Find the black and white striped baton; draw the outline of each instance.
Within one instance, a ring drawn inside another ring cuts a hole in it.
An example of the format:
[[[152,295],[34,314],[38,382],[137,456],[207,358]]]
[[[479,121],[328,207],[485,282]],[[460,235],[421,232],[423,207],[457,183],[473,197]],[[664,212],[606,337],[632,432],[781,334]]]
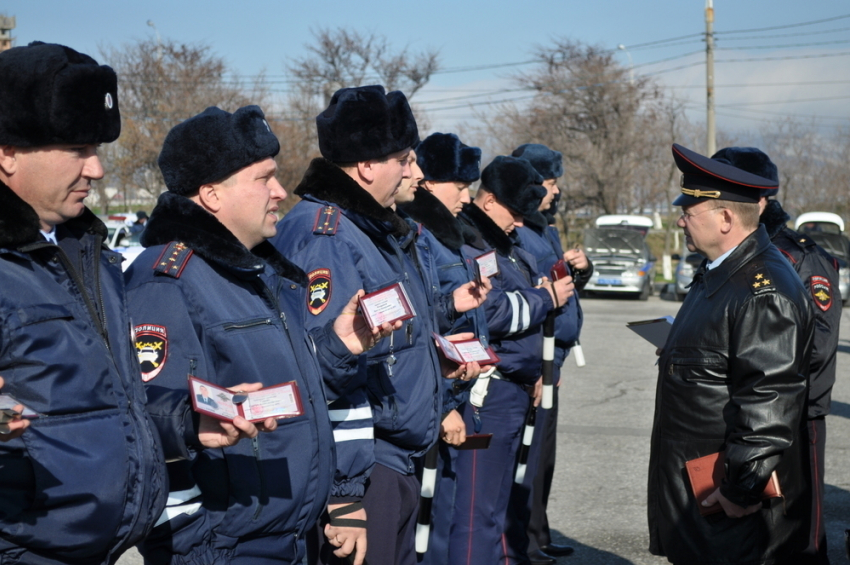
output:
[[[572,349],[574,356],[575,362],[577,367],[583,367],[587,364],[583,352],[582,347],[578,339],[577,339]]]
[[[522,484],[525,478],[531,444],[533,439],[535,426],[537,409],[532,405],[529,409],[524,426],[523,432],[522,443],[519,449],[517,466],[514,481],[517,484]]]
[[[547,315],[543,328],[543,344],[542,367],[542,394],[541,407],[544,409],[551,409],[553,405],[554,369],[555,337],[555,319],[556,315],[554,311],[550,311]]]
[[[439,441],[425,454],[420,496],[420,501],[416,527],[415,540],[415,551],[419,554],[425,554],[428,548],[430,531],[432,502],[435,490],[437,475],[437,465],[439,453]]]

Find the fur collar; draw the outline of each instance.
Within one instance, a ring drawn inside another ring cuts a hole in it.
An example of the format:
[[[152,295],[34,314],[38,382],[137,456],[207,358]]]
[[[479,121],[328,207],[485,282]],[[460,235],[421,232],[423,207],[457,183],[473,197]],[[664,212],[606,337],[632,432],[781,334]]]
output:
[[[282,256],[269,242],[265,241],[249,251],[217,218],[188,198],[171,192],[166,192],[160,195],[157,205],[153,211],[141,236],[141,242],[146,247],[165,244],[175,241],[183,242],[210,263],[214,263],[233,271],[252,275],[259,274],[264,269],[257,259],[262,259],[272,266],[277,274],[301,284],[306,284],[306,276],[302,270]]]
[[[416,189],[413,202],[400,204],[399,208],[413,219],[426,227],[445,246],[453,250],[459,250],[465,241],[460,222],[456,219],[440,200],[427,190],[421,187]]]
[[[759,221],[764,224],[768,232],[768,236],[772,239],[785,227],[790,217],[783,209],[778,201],[774,200],[768,200],[765,210],[761,215]]]
[[[323,158],[316,158],[311,163],[304,176],[294,192],[298,196],[310,195],[318,199],[336,204],[344,210],[356,213],[368,218],[389,224],[394,235],[398,238],[402,238],[411,231],[410,226],[391,209],[382,207],[373,197],[337,165]]]
[[[509,255],[513,246],[513,242],[509,235],[496,225],[488,215],[475,204],[465,204],[461,212],[480,233],[485,242],[505,256]]]
[[[536,232],[541,234],[545,232],[550,223],[545,215],[538,211],[531,215],[524,217],[524,225],[532,229]]]
[[[31,206],[23,200],[6,185],[0,181],[0,248],[15,249],[34,243],[43,241],[40,229],[40,222],[37,214]],[[83,214],[62,224],[66,228],[76,237],[81,238],[86,232],[99,235],[105,240],[107,236],[106,226],[86,207]]]

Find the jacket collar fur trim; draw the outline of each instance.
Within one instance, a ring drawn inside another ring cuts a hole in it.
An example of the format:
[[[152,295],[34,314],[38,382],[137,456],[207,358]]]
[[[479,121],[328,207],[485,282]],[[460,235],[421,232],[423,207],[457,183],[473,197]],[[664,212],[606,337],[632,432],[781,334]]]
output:
[[[465,242],[462,226],[441,201],[426,189],[418,188],[415,193],[413,201],[399,206],[402,211],[407,214],[414,220],[422,224],[445,246],[453,250],[459,250]]]
[[[475,204],[465,204],[463,208],[462,213],[479,232],[486,243],[498,251],[501,255],[506,256],[510,254],[513,246],[513,242],[509,235],[496,225],[488,215]]]
[[[323,158],[317,158],[312,161],[304,176],[294,192],[298,196],[310,195],[318,199],[336,204],[344,210],[356,213],[362,216],[388,224],[396,238],[402,238],[410,232],[410,226],[391,209],[382,207],[374,198],[353,179],[335,164]]]
[[[770,238],[772,239],[785,228],[790,216],[784,210],[779,202],[775,200],[768,200],[765,210],[760,217],[760,222],[764,224]]]
[[[546,216],[540,212],[536,212],[529,216],[525,216],[523,220],[525,225],[540,234],[544,233],[549,226],[549,222]]]
[[[145,247],[166,244],[172,241],[181,241],[209,262],[217,264],[227,269],[244,274],[256,275],[262,272],[264,267],[257,259],[262,259],[272,266],[277,274],[301,284],[306,284],[306,276],[302,270],[282,256],[269,242],[265,241],[249,251],[218,219],[188,198],[171,192],[166,192],[161,195],[141,237],[141,242]]]
[[[42,242],[43,238],[40,231],[40,221],[34,209],[6,185],[0,181],[0,248],[15,249],[34,243]],[[86,233],[100,235],[104,240],[107,235],[106,226],[86,207],[81,215],[62,224],[66,228],[76,237],[80,238]]]

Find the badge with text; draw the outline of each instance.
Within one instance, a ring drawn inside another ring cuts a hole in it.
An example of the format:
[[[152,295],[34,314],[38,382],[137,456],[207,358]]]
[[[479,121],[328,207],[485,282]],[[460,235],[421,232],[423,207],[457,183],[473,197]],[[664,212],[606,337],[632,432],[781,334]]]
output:
[[[833,301],[833,292],[829,280],[822,276],[815,275],[810,277],[810,285],[811,293],[816,304],[822,311],[826,312],[831,308]]]
[[[475,257],[476,273],[476,278],[480,281],[482,277],[491,277],[497,275],[499,272],[499,268],[496,255],[496,251],[494,250]]]
[[[475,361],[482,365],[492,365],[498,363],[500,359],[493,351],[490,347],[484,347],[480,340],[476,339],[457,341],[451,341],[446,338],[435,333],[432,333],[433,337],[447,359],[456,363],[461,364]]]
[[[307,299],[309,312],[314,315],[320,314],[327,306],[331,297],[332,288],[331,273],[329,269],[323,268],[312,271],[308,275]]]
[[[405,320],[416,316],[415,312],[402,283],[396,283],[390,286],[363,296],[359,298],[360,309],[370,328],[379,326],[386,322],[391,323],[400,320]]]
[[[135,327],[135,346],[143,381],[148,382],[157,376],[162,370],[166,362],[168,345],[166,328],[158,325],[142,324]]]
[[[555,281],[562,279],[570,275],[569,267],[566,262],[562,258],[551,267],[550,273],[550,280]]]
[[[232,421],[236,416],[240,416],[251,422],[259,422],[269,418],[281,419],[301,416],[303,411],[300,395],[296,381],[292,381],[264,388],[257,391],[241,393],[228,390],[193,376],[188,375],[189,388],[194,410],[220,420]]]

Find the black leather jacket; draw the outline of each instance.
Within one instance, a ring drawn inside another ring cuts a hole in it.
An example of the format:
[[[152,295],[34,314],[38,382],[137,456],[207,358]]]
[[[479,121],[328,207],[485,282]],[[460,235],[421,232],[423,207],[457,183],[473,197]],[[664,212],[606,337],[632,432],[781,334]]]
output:
[[[808,467],[804,441],[808,370],[814,322],[809,299],[796,273],[772,243],[762,225],[717,267],[708,271],[704,262],[695,276],[694,283],[676,319],[659,362],[659,374],[649,470],[648,503],[651,553],[667,556],[673,563],[774,563],[774,557],[790,555],[806,547],[810,506]],[[731,501],[744,507],[757,503],[772,471],[776,470],[786,499],[767,502],[761,511],[739,519],[728,518],[724,513],[701,517],[684,472],[684,462],[723,450],[726,455],[726,476],[721,491]]]

